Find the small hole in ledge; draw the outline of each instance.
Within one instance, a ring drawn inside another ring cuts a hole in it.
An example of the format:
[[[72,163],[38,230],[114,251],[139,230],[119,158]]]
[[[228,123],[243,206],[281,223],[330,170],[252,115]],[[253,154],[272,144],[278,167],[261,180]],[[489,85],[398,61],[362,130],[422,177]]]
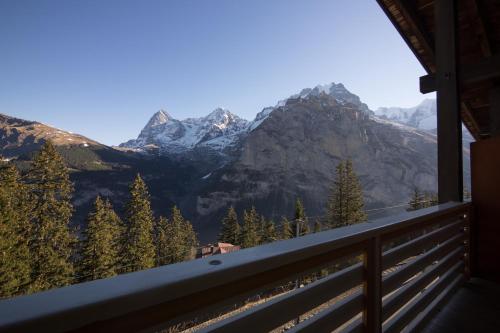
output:
[[[212,265],[218,265],[222,264],[222,261],[220,260],[213,260],[209,261],[209,264]]]

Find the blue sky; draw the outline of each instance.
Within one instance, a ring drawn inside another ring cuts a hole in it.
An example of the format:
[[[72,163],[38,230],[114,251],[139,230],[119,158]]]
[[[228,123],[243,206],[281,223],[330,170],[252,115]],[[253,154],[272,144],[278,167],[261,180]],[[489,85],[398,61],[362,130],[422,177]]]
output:
[[[152,114],[162,107],[178,119],[205,115],[218,106],[222,106],[247,119],[252,119],[261,109],[305,88],[332,82],[341,82],[373,109],[382,106],[414,106],[425,97],[418,92],[418,78],[424,71],[374,0],[161,0],[156,1],[98,0],[1,0],[0,5],[0,113],[38,121],[88,136],[106,144],[118,144],[136,136]]]

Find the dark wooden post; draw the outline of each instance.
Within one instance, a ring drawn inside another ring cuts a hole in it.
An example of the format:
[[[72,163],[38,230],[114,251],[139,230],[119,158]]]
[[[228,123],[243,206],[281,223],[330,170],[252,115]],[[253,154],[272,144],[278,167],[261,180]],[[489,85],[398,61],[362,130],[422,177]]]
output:
[[[500,85],[495,85],[490,91],[490,128],[490,133],[492,137],[496,136],[500,136]]]
[[[382,332],[382,319],[381,310],[382,306],[381,283],[381,242],[380,237],[374,237],[369,240],[364,257],[364,265],[366,274],[364,286],[365,304],[363,316],[365,332],[376,333]]]
[[[472,221],[472,216],[473,210],[471,205],[469,207],[462,217],[465,222],[466,222],[464,231],[466,239],[464,245],[465,249],[465,253],[464,262],[465,263],[464,270],[465,278],[470,279],[472,272],[472,261],[471,254],[473,253],[472,246],[473,246],[472,241],[472,235],[471,231]]]
[[[435,0],[435,24],[436,28],[435,39],[436,68],[437,106],[438,146],[438,188],[439,202],[444,203],[450,201],[463,201],[462,144],[460,106],[457,63],[458,59],[457,34],[456,0]]]

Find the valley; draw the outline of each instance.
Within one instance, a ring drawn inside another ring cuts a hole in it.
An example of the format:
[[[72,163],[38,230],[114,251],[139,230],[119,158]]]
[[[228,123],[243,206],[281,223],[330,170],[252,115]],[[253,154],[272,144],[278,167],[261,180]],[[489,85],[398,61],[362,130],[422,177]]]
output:
[[[4,159],[13,159],[21,168],[26,168],[31,155],[46,139],[53,142],[72,171],[71,178],[75,185],[73,201],[76,209],[74,224],[83,224],[91,203],[98,194],[109,198],[120,213],[128,197],[128,186],[138,172],[142,175],[150,190],[152,205],[157,215],[165,215],[174,204],[178,204],[186,217],[192,221],[202,243],[214,241],[218,231],[221,218],[231,204],[239,214],[254,205],[260,213],[276,222],[293,214],[293,204],[300,197],[311,220],[322,218],[334,177],[335,166],[342,160],[351,159],[363,187],[367,212],[373,217],[397,213],[403,210],[415,186],[424,191],[436,192],[437,152],[435,130],[435,107],[432,100],[426,100],[421,105],[411,109],[385,108],[374,111],[341,84],[334,83],[305,89],[271,107],[266,107],[250,122],[220,107],[202,118],[175,119],[163,109],[155,113],[138,136],[116,147],[110,147],[79,135],[67,132],[39,123],[0,115],[0,153]],[[465,178],[469,177],[468,163],[465,163]]]

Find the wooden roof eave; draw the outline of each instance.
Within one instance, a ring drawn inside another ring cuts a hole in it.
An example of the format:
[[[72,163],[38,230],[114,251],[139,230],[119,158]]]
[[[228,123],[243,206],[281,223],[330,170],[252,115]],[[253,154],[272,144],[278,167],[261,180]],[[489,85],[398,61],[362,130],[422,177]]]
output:
[[[433,74],[436,70],[435,59],[434,42],[432,37],[428,32],[423,23],[413,2],[406,0],[377,0],[380,6],[422,66],[428,74]],[[472,113],[470,108],[466,102],[461,102],[461,114],[463,122],[473,137],[477,140],[481,140],[480,129]],[[427,5],[431,6],[431,2]]]

